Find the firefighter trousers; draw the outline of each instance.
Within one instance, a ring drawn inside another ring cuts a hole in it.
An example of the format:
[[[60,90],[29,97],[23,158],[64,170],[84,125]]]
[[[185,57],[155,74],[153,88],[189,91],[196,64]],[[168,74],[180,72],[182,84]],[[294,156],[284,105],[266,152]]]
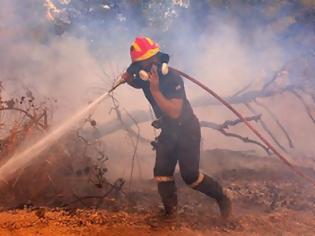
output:
[[[201,138],[200,125],[197,117],[193,115],[191,120],[185,124],[177,125],[179,126],[169,128],[166,126],[162,127],[161,133],[157,140],[156,151],[156,160],[154,170],[154,176],[158,184],[158,191],[164,206],[167,213],[169,213],[175,209],[177,205],[177,201],[176,186],[174,180],[174,172],[178,161],[181,176],[186,184],[195,189],[219,201],[224,196],[222,188],[220,184],[210,177],[204,174],[199,171],[200,153],[200,144]]]

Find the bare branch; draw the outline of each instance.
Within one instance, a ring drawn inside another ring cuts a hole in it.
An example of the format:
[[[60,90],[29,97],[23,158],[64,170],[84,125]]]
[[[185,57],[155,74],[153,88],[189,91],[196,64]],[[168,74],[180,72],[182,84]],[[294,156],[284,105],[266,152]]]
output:
[[[226,129],[230,127],[228,126],[234,126],[238,124],[243,123],[240,119],[235,119],[237,120],[228,120],[221,124],[219,124],[212,122],[204,121],[200,121],[200,126],[203,127],[211,128],[217,130],[222,129]],[[256,121],[256,122],[261,119],[261,114],[260,114],[249,117],[245,117],[246,121]]]
[[[298,98],[298,99],[303,105],[306,111],[306,112],[311,120],[312,120],[313,123],[315,123],[315,118],[314,118],[310,109],[307,104],[304,100],[302,96],[296,91],[293,89],[289,91],[294,95],[294,96]]]
[[[252,87],[250,86],[254,83],[253,82],[252,80],[250,83],[243,88],[238,91],[231,96],[234,97],[238,96],[244,92],[250,87]]]
[[[280,144],[271,131],[268,127],[266,123],[261,119],[260,121],[259,119],[259,122],[264,130],[265,130],[272,139],[279,147],[280,148],[285,152],[287,153],[286,149]],[[256,114],[257,113],[253,107],[250,104],[246,103],[245,102],[245,106],[254,114]]]
[[[222,124],[218,124],[211,122],[205,121],[201,121],[200,124],[201,127],[211,128],[216,130],[220,132],[224,135],[230,137],[236,138],[246,143],[252,143],[257,145],[264,149],[267,153],[269,155],[271,154],[269,148],[257,141],[250,139],[247,137],[243,137],[240,135],[233,133],[227,132],[223,129],[227,129],[231,126],[234,126],[243,122],[239,119],[235,119],[237,120],[230,120],[226,121]],[[254,116],[244,118],[248,121],[256,121],[256,122],[261,119],[261,114],[259,114]]]
[[[115,190],[120,192],[125,182],[121,179],[117,179],[114,184],[110,185],[110,187],[104,194],[100,195],[92,195],[81,197],[78,196],[74,194],[73,195],[76,199],[70,202],[63,205],[63,207],[65,207],[69,206],[78,202],[81,202],[84,206],[84,200],[93,199],[99,199],[103,201],[103,199],[107,197],[109,195]],[[98,208],[100,205],[100,203],[98,203],[97,206]]]
[[[37,118],[36,118],[30,114],[26,111],[22,109],[14,107],[2,107],[1,106],[0,111],[12,110],[13,111],[18,111],[24,114],[30,119],[32,120],[34,124],[38,125],[42,128],[45,129],[48,127],[44,124],[39,123],[39,120],[48,115],[44,113],[42,115]]]
[[[293,89],[300,89],[304,87],[300,85],[290,85],[285,87],[276,89],[254,90],[249,91],[237,96],[232,96],[224,97],[224,101],[225,100],[231,104],[241,104],[250,102],[257,98],[271,97],[284,92],[289,91]],[[198,107],[203,106],[222,105],[220,102],[215,99],[211,97],[205,96],[198,98],[192,100],[192,105]]]
[[[137,153],[140,136],[140,128],[137,122],[131,114],[125,109],[124,110],[128,117],[130,118],[134,125],[136,125],[137,130],[136,137],[136,141],[134,142],[133,138],[131,137],[135,135],[135,132],[128,126],[123,121],[121,113],[119,109],[119,104],[116,98],[112,95],[111,96],[113,102],[114,108],[113,106],[111,110],[115,110],[117,117],[117,118],[121,123],[123,127],[127,132],[129,135],[131,141],[134,148],[132,156],[131,169],[129,181],[129,192],[131,191],[131,187],[133,178],[134,167],[136,155]],[[142,176],[141,171],[139,160],[138,160],[137,164],[138,164],[140,175],[141,176]]]
[[[220,129],[230,128],[228,127],[230,126],[234,126],[240,123],[244,123],[239,119],[235,119],[237,120],[229,120],[225,121],[221,126],[220,124]],[[260,114],[255,115],[250,117],[245,117],[245,120],[248,121],[254,121],[258,122],[257,121],[261,120],[261,116],[263,115]]]
[[[226,136],[231,137],[233,137],[241,140],[246,143],[252,143],[257,145],[264,149],[268,155],[271,155],[271,153],[269,149],[269,148],[257,141],[249,139],[248,137],[243,137],[240,135],[233,133],[227,132],[223,129],[220,129],[219,131]]]
[[[256,100],[254,102],[259,106],[260,106],[266,110],[271,117],[276,123],[280,128],[285,135],[288,141],[289,146],[292,148],[294,148],[294,146],[292,140],[289,135],[285,128],[284,127],[281,123],[276,116],[268,107],[261,103]]]

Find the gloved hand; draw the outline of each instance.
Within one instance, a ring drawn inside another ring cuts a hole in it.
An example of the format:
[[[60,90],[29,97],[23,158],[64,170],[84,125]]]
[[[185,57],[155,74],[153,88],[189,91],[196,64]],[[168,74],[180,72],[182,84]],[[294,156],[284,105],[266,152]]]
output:
[[[132,79],[133,75],[132,77],[127,71],[125,72],[121,75],[121,81],[122,83],[126,83],[127,81],[127,83],[132,81],[133,77]]]

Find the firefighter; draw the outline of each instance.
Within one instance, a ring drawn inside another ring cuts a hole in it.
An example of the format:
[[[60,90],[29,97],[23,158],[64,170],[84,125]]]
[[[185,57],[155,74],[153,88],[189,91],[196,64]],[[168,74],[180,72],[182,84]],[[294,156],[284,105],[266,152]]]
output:
[[[137,37],[130,47],[130,54],[132,62],[122,77],[128,84],[135,88],[143,90],[145,96],[151,105],[157,119],[152,124],[156,129],[161,129],[161,133],[153,144],[156,153],[156,157],[154,171],[154,177],[157,182],[158,189],[165,211],[166,215],[173,215],[177,207],[177,198],[176,187],[174,179],[174,172],[177,162],[179,163],[180,173],[185,183],[192,188],[205,194],[210,197],[215,199],[218,204],[222,218],[227,219],[231,212],[231,202],[228,196],[224,192],[220,184],[212,178],[204,174],[199,171],[201,131],[199,121],[195,115],[189,102],[186,97],[184,85],[182,78],[173,71],[168,69],[167,64],[170,58],[167,54],[160,52],[160,46],[148,37]]]

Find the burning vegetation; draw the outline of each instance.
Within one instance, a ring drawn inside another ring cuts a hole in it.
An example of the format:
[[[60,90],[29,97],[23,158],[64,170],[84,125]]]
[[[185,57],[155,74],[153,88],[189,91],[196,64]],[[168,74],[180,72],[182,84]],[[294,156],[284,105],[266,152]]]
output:
[[[0,88],[0,120],[1,127],[0,140],[1,144],[0,147],[1,161],[3,161],[11,156],[18,147],[24,142],[32,137],[44,132],[48,127],[48,117],[47,110],[48,104],[45,102],[40,102],[38,105],[33,94],[29,89],[24,93],[26,94],[19,97],[8,98],[3,96],[4,92],[4,88],[2,85]]]

